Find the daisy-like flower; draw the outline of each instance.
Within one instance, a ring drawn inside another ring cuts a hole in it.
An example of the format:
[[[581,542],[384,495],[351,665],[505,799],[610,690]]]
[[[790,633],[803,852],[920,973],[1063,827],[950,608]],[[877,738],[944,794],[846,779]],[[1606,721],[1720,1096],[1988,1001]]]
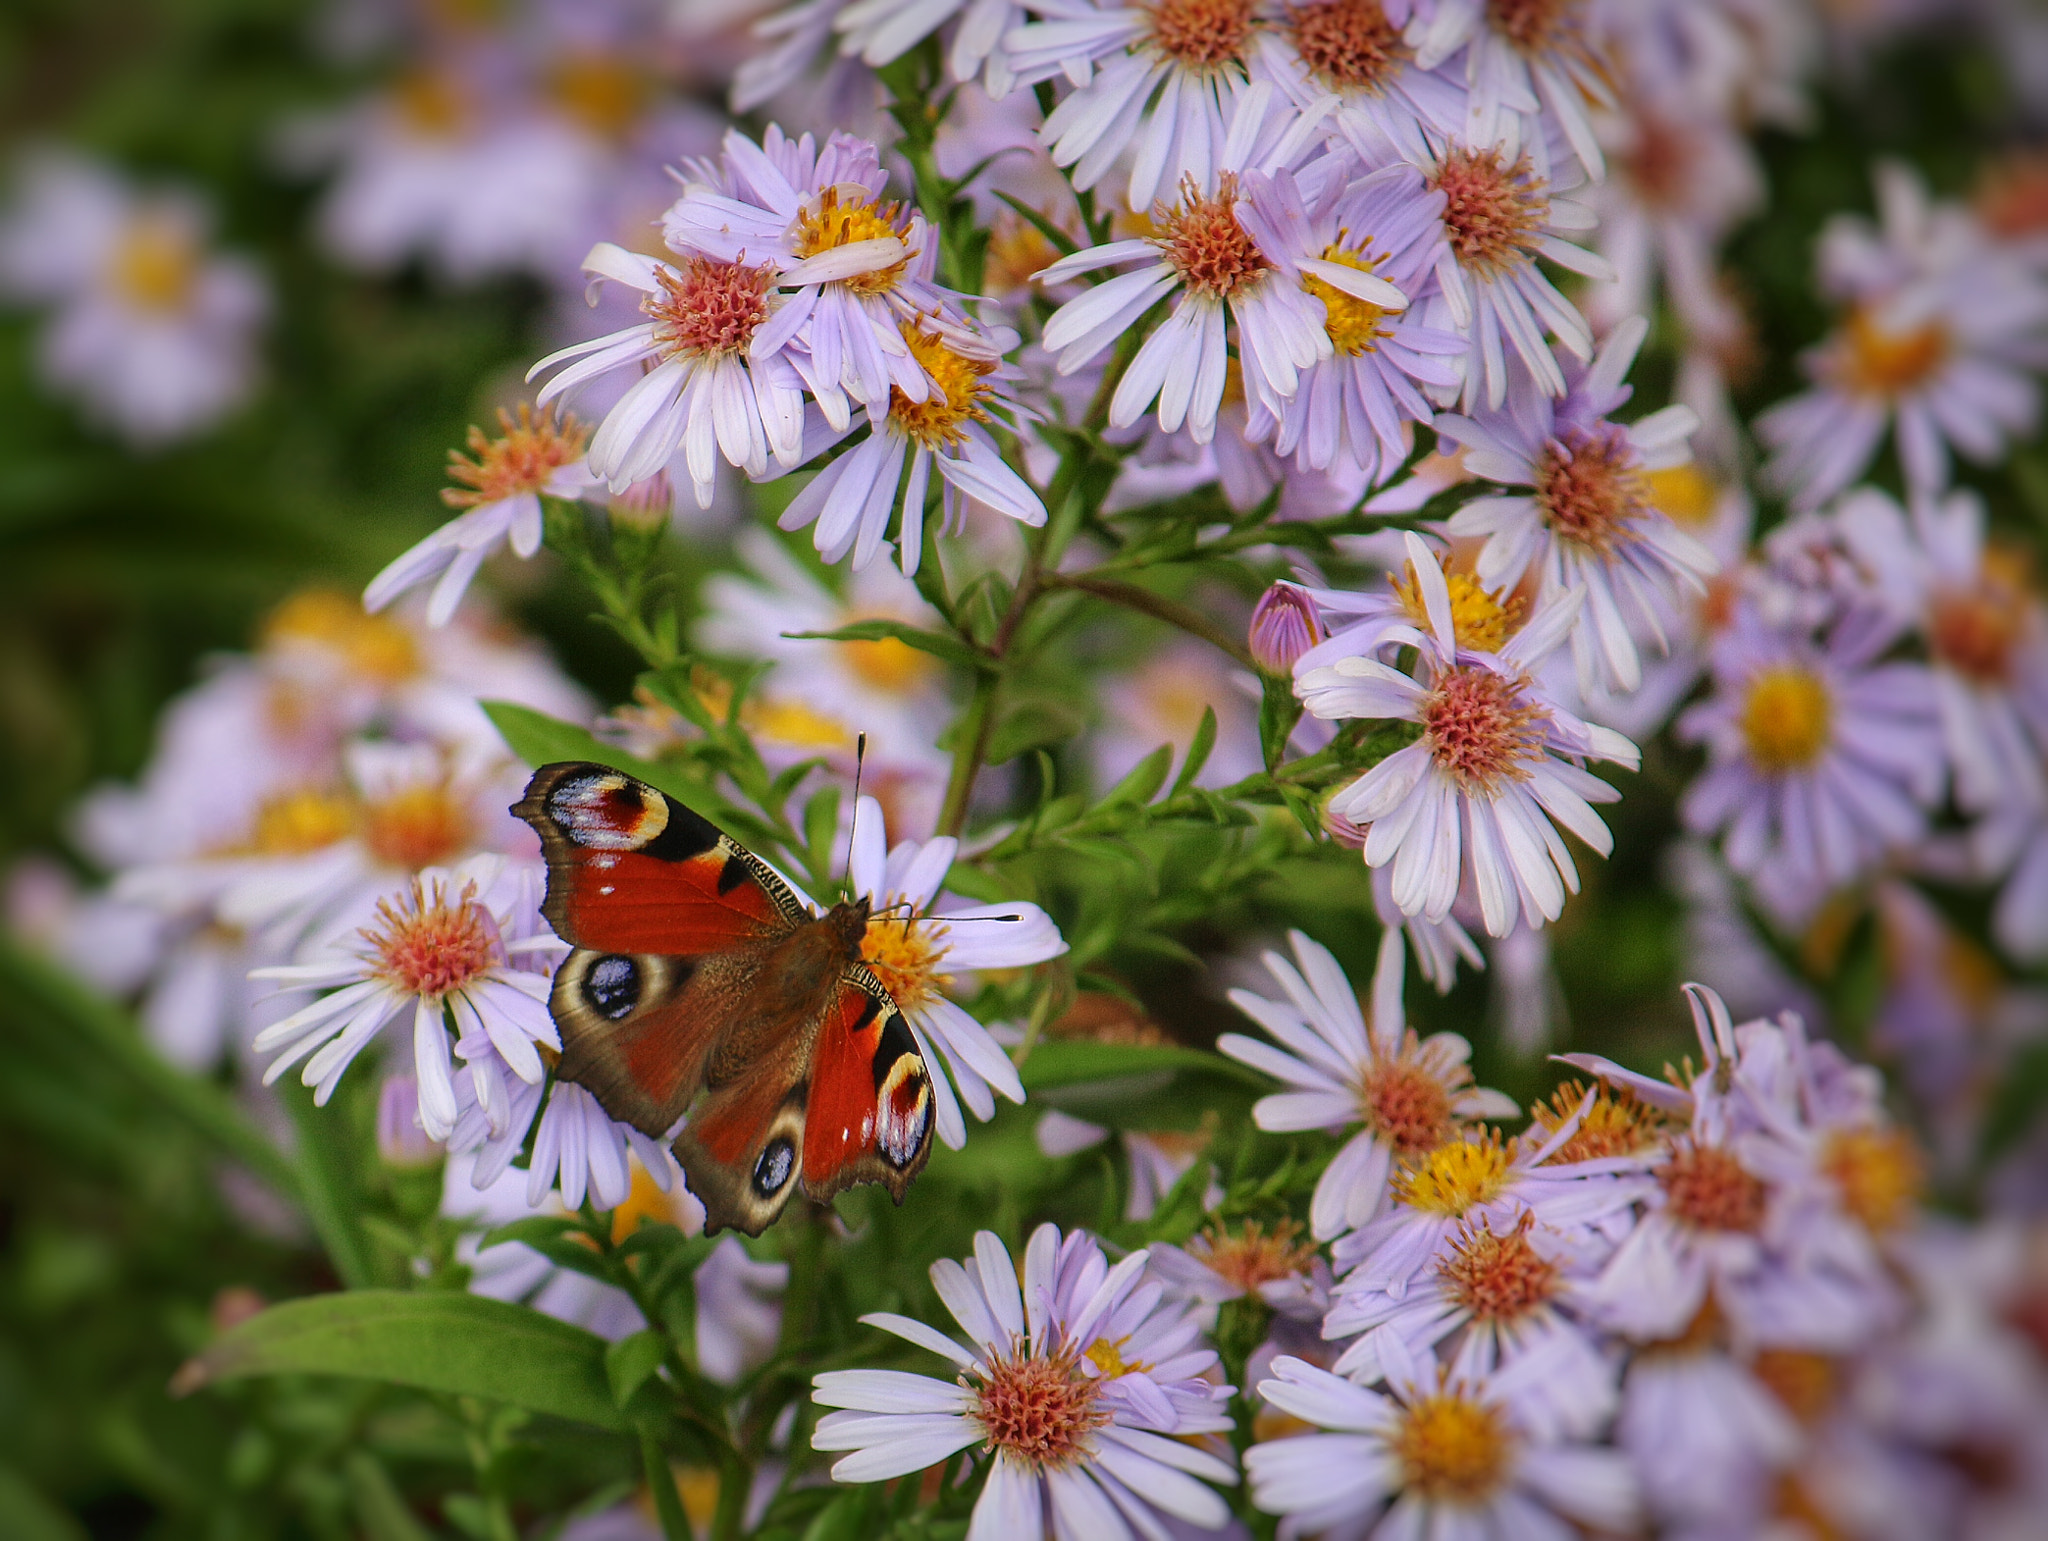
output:
[[[575,499],[595,482],[582,458],[589,430],[572,416],[534,416],[531,407],[522,403],[517,420],[501,407],[498,414],[501,433],[495,439],[474,425],[468,435],[469,456],[450,451],[449,476],[461,486],[443,489],[444,504],[466,511],[385,567],[364,591],[364,606],[374,614],[412,587],[437,578],[425,616],[430,627],[446,625],[483,561],[505,543],[522,559],[535,555],[543,540],[542,498]]]
[[[1040,272],[1039,281],[1051,284],[1106,267],[1142,262],[1147,265],[1099,284],[1062,306],[1046,323],[1041,342],[1069,375],[1097,357],[1161,300],[1179,291],[1178,303],[1131,360],[1110,403],[1109,422],[1120,429],[1136,423],[1157,399],[1159,428],[1173,434],[1185,424],[1197,445],[1212,440],[1227,378],[1226,321],[1235,320],[1246,397],[1273,418],[1300,387],[1301,371],[1334,353],[1325,306],[1310,282],[1386,313],[1407,308],[1402,292],[1358,262],[1303,252],[1292,228],[1305,220],[1303,191],[1288,172],[1238,174],[1245,158],[1233,156],[1212,184],[1184,182],[1178,203],[1158,220],[1158,234],[1082,250]],[[1247,91],[1238,121],[1260,110],[1270,89],[1262,84]],[[1332,156],[1314,174],[1315,183],[1342,174],[1345,162]],[[1276,164],[1289,156],[1284,143],[1272,158]]]
[[[89,416],[141,448],[182,440],[209,428],[245,400],[257,381],[256,332],[270,306],[267,285],[253,263],[209,250],[209,211],[197,197],[182,191],[140,194],[109,168],[70,154],[48,151],[23,165],[18,196],[0,220],[0,296],[50,308],[37,345],[39,371],[56,391],[78,399]]]
[[[1540,126],[1519,123],[1547,109],[1588,176],[1600,178],[1605,167],[1588,107],[1611,107],[1614,101],[1597,0],[1438,0],[1426,16],[1417,16],[1405,33],[1421,69],[1433,71],[1463,49],[1468,103],[1462,139],[1477,146],[1540,142]]]
[[[1926,666],[1908,662],[1877,663],[1894,630],[1852,613],[1817,642],[1765,625],[1752,606],[1744,605],[1713,647],[1714,695],[1680,715],[1679,737],[1707,745],[1709,765],[1686,792],[1680,810],[1689,828],[1708,837],[1720,834],[1728,865],[1743,875],[1816,900],[1826,889],[1850,883],[1921,834],[1925,808],[1938,797],[1945,774],[1935,689]]]
[[[1583,361],[1593,354],[1593,337],[1582,315],[1539,269],[1539,256],[1597,282],[1613,279],[1607,261],[1564,238],[1593,228],[1598,220],[1586,205],[1558,196],[1578,186],[1574,166],[1541,173],[1529,153],[1453,142],[1437,145],[1422,166],[1426,188],[1442,196],[1442,244],[1437,250],[1435,270],[1441,291],[1422,305],[1422,322],[1467,338],[1460,401],[1467,412],[1480,403],[1498,410],[1509,395],[1509,350],[1542,392],[1563,396],[1567,384],[1543,336],[1552,334],[1570,355]]]
[[[865,568],[882,550],[894,517],[899,564],[906,577],[916,574],[922,558],[927,495],[935,466],[941,479],[942,534],[963,529],[970,500],[1032,527],[1046,523],[1047,513],[1038,493],[1007,462],[986,425],[994,421],[1012,429],[1028,409],[998,387],[1015,373],[992,358],[959,349],[952,337],[906,321],[901,338],[931,389],[916,398],[891,385],[885,409],[871,404],[861,413],[869,433],[822,470],[789,504],[778,523],[785,531],[814,526],[813,544],[828,563],[851,557],[855,572]],[[1001,333],[991,347],[1014,347],[1014,333]]]
[[[1470,653],[1458,645],[1448,586],[1428,548],[1411,532],[1407,547],[1429,625],[1412,633],[1420,674],[1413,678],[1371,658],[1353,656],[1297,673],[1296,692],[1312,714],[1331,720],[1396,718],[1421,724],[1421,736],[1330,799],[1329,811],[1366,830],[1363,858],[1371,868],[1392,864],[1392,899],[1403,913],[1439,923],[1449,915],[1468,858],[1487,932],[1505,937],[1521,916],[1532,926],[1557,918],[1579,879],[1553,819],[1604,855],[1611,850],[1611,836],[1590,805],[1617,800],[1619,793],[1572,761],[1605,760],[1633,768],[1639,761],[1634,745],[1617,734],[1568,714],[1540,695],[1528,675],[1563,639],[1575,621],[1578,599],[1565,595],[1493,654]]]
[[[1217,1050],[1278,1078],[1291,1090],[1261,1099],[1252,1110],[1259,1128],[1276,1131],[1358,1129],[1318,1179],[1311,1205],[1312,1234],[1321,1242],[1364,1224],[1383,1207],[1393,1166],[1463,1137],[1472,1120],[1519,1117],[1520,1107],[1501,1093],[1473,1085],[1467,1040],[1448,1031],[1422,1039],[1408,1026],[1403,1002],[1404,940],[1397,929],[1382,935],[1371,991],[1372,1013],[1369,1027],[1343,970],[1329,951],[1297,931],[1289,934],[1298,969],[1272,951],[1264,955],[1265,966],[1287,999],[1275,1001],[1242,989],[1231,990],[1230,1001],[1265,1028],[1280,1047],[1232,1033],[1218,1039]]]
[[[928,359],[914,351],[905,329],[927,332],[985,362],[1005,353],[969,325],[956,296],[935,283],[937,244],[929,225],[917,210],[883,198],[888,181],[875,144],[836,131],[819,147],[808,133],[793,141],[771,124],[759,144],[730,130],[719,162],[691,161],[684,193],[663,218],[664,237],[671,250],[689,257],[766,269],[769,280],[787,292],[751,347],[754,359],[785,350],[833,430],[843,432],[851,418],[847,398],[876,410],[900,392],[908,402],[922,403],[935,386]]]
[[[855,896],[869,899],[872,914],[861,948],[863,960],[890,991],[908,1023],[928,1066],[944,1066],[946,1074],[933,1076],[939,1137],[956,1150],[965,1142],[965,1128],[953,1089],[981,1121],[993,1116],[995,1091],[1020,1105],[1026,1097],[1014,1066],[990,1032],[945,994],[958,971],[1029,966],[1068,950],[1052,920],[1036,904],[1020,903],[937,908],[941,890],[958,848],[958,841],[945,835],[924,843],[905,841],[889,848],[880,803],[863,796],[857,809],[849,863],[849,884]]]
[[[1280,238],[1283,273],[1290,260],[1302,286],[1321,303],[1330,353],[1302,368],[1294,396],[1276,404],[1270,391],[1251,394],[1249,434],[1256,440],[1272,436],[1274,451],[1318,471],[1346,461],[1359,467],[1368,486],[1377,484],[1406,459],[1411,423],[1429,423],[1433,417],[1423,387],[1444,395],[1460,384],[1455,360],[1467,350],[1463,337],[1424,325],[1409,312],[1330,282],[1313,263],[1333,264],[1373,275],[1413,301],[1434,286],[1441,200],[1426,190],[1419,170],[1402,163],[1346,183],[1331,175],[1275,178],[1279,214],[1262,228]],[[1331,158],[1347,170],[1347,157]]]
[[[1466,114],[1465,92],[1443,72],[1421,69],[1403,31],[1410,5],[1404,0],[1311,0],[1304,4],[1261,8],[1265,23],[1254,33],[1252,77],[1272,81],[1297,108],[1307,109],[1330,97],[1338,102],[1331,122],[1370,163],[1381,161],[1389,147],[1402,160],[1418,165],[1428,158],[1428,139],[1448,140],[1463,130]]]
[[[1020,1270],[995,1234],[978,1232],[972,1259],[932,1264],[932,1284],[972,1346],[910,1318],[882,1312],[861,1319],[951,1361],[959,1370],[952,1382],[904,1372],[865,1370],[826,1372],[815,1377],[814,1400],[831,1408],[812,1435],[815,1449],[849,1452],[831,1470],[839,1482],[878,1481],[922,1470],[965,1448],[980,1446],[989,1472],[970,1526],[976,1541],[1039,1541],[1048,1533],[1116,1541],[1162,1536],[1167,1517],[1211,1531],[1225,1526],[1230,1509],[1208,1483],[1233,1484],[1233,1467],[1187,1437],[1230,1428],[1219,1402],[1230,1393],[1199,1378],[1217,1357],[1200,1343],[1191,1305],[1166,1302],[1140,1251],[1110,1269],[1095,1238],[1043,1224],[1032,1235]]]
[[[958,24],[945,51],[952,79],[964,83],[983,73],[988,95],[999,100],[1012,90],[1014,77],[1003,39],[1024,19],[1026,7],[1017,0],[850,0],[831,20],[842,53],[874,68],[888,64],[958,17]]]
[[[1384,583],[1357,590],[1316,589],[1307,591],[1330,627],[1330,635],[1296,660],[1296,676],[1351,656],[1374,657],[1386,663],[1400,647],[1410,645],[1415,631],[1430,625],[1421,589],[1408,554],[1405,532],[1395,537],[1403,558],[1399,572],[1389,571]],[[1445,549],[1435,560],[1450,598],[1453,631],[1459,648],[1478,653],[1498,653],[1526,618],[1524,602],[1510,591],[1482,585],[1472,570],[1472,550]]]
[[[1532,392],[1506,410],[1440,416],[1435,426],[1441,436],[1466,447],[1465,465],[1473,475],[1530,492],[1478,499],[1459,508],[1446,527],[1453,536],[1482,537],[1475,575],[1489,589],[1513,589],[1532,568],[1538,578],[1536,605],[1540,609],[1571,593],[1583,594],[1582,622],[1572,633],[1572,654],[1583,692],[1635,690],[1643,677],[1634,629],[1661,637],[1660,616],[1671,612],[1680,586],[1700,593],[1720,565],[1712,552],[1682,530],[1655,504],[1649,474],[1689,462],[1688,438],[1698,421],[1691,409],[1675,404],[1627,426],[1609,417],[1633,392],[1623,381],[1648,328],[1635,316],[1611,333],[1589,370],[1574,370],[1568,394],[1556,403]]]
[[[1135,6],[1116,0],[1030,0],[1037,21],[1014,30],[1004,39],[1018,83],[1028,85],[1063,77],[1075,86],[1050,115],[1039,133],[1057,165],[1070,171],[1076,189],[1091,190],[1131,149],[1127,202],[1133,211],[1142,211],[1187,179],[1206,188],[1227,164],[1226,145],[1246,90],[1248,71],[1264,6],[1260,0],[1162,0]]]
[[[1822,238],[1822,284],[1850,303],[1840,327],[1802,360],[1814,388],[1772,407],[1757,420],[1757,433],[1772,454],[1764,473],[1800,509],[1817,508],[1864,473],[1890,429],[1908,486],[1915,494],[1938,494],[1949,484],[1949,446],[1980,463],[1994,462],[2039,420],[2040,392],[2030,373],[2048,325],[2048,278],[1986,243],[1960,209],[1933,205],[1914,175],[1898,166],[1885,166],[1876,178],[1883,229],[1871,233],[1861,222],[1838,218]]]
[[[534,365],[527,378],[565,364],[537,393],[543,407],[584,382],[614,369],[653,364],[607,412],[590,444],[589,469],[618,492],[658,473],[681,450],[699,507],[711,507],[719,457],[757,477],[767,474],[769,455],[787,470],[801,462],[804,416],[802,382],[778,347],[757,343],[776,295],[774,266],[692,256],[672,265],[602,242],[584,259],[586,272],[639,289],[648,321],[552,353]]]
[[[1527,1361],[1473,1377],[1449,1377],[1428,1360],[1410,1358],[1389,1338],[1386,1395],[1292,1357],[1274,1360],[1274,1379],[1260,1382],[1259,1393],[1271,1406],[1310,1425],[1315,1432],[1255,1444],[1245,1457],[1256,1506],[1286,1516],[1295,1533],[1385,1537],[1562,1537],[1583,1531],[1629,1534],[1638,1522],[1638,1492],[1625,1455],[1560,1435],[1525,1413]]]
[[[1926,643],[1942,731],[1948,747],[1957,803],[1967,813],[1988,814],[2041,803],[2048,795],[2042,760],[2048,741],[2048,618],[2022,552],[1987,541],[1983,503],[1968,491],[1915,502],[1910,515],[1876,489],[1858,489],[1839,504],[1834,520],[1850,553],[1872,576],[1883,601],[1917,628]]]
[[[560,945],[539,931],[505,936],[516,925],[513,909],[532,898],[531,884],[492,882],[494,862],[448,873],[428,870],[413,880],[408,890],[379,904],[376,922],[363,930],[359,949],[315,962],[258,969],[251,976],[295,987],[332,990],[314,1003],[262,1031],[252,1045],[258,1054],[277,1054],[263,1076],[267,1085],[305,1058],[302,1079],[324,1106],[349,1065],[386,1024],[411,1007],[421,1126],[432,1139],[447,1139],[459,1115],[448,1025],[486,1038],[520,1079],[537,1086],[545,1075],[537,1045],[559,1052],[560,1040],[547,1009],[549,978],[514,961],[513,953],[549,952]]]

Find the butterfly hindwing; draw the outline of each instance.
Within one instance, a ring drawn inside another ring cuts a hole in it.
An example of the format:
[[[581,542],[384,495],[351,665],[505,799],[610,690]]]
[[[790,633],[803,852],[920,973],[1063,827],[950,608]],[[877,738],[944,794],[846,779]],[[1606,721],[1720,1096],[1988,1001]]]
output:
[[[756,1235],[777,1218],[798,1186],[820,1202],[856,1182],[880,1182],[898,1202],[929,1154],[934,1112],[928,1068],[893,998],[859,959],[869,916],[864,900],[816,916],[774,871],[705,819],[643,782],[599,764],[572,762],[542,766],[513,810],[540,833],[550,872],[544,914],[574,950],[557,971],[549,1006],[563,1038],[556,1074],[589,1090],[608,1114],[658,1138],[688,1117],[673,1146],[713,1232],[729,1226]]]

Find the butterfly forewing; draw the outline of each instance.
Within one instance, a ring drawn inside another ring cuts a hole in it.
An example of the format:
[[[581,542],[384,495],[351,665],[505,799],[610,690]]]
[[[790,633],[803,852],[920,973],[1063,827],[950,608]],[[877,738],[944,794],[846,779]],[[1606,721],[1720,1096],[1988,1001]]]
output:
[[[550,870],[545,915],[574,950],[557,973],[550,1006],[564,1043],[556,1074],[589,1089],[609,1115],[659,1138],[688,1118],[674,1145],[693,1191],[706,1206],[708,1230],[732,1226],[756,1235],[777,1217],[798,1185],[821,1201],[855,1182],[881,1182],[898,1201],[929,1153],[933,1109],[926,1065],[886,988],[858,961],[867,907],[843,904],[820,918],[770,868],[709,822],[648,784],[603,766],[579,762],[543,766],[514,810],[540,833]]]

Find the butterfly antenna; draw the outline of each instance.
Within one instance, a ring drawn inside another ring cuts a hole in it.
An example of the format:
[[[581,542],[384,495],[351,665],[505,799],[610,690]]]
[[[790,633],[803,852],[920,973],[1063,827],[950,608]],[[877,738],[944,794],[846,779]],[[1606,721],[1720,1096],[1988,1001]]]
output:
[[[867,735],[863,732],[857,735],[856,748],[856,767],[853,788],[853,810],[849,823],[845,862],[849,884],[851,880],[851,851],[859,813],[860,791],[865,754]]]

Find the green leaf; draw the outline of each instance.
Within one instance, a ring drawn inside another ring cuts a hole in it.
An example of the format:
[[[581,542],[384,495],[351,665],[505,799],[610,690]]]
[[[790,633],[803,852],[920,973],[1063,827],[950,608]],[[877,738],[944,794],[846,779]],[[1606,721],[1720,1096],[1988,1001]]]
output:
[[[319,1374],[372,1379],[429,1391],[477,1397],[613,1431],[628,1427],[613,1398],[606,1363],[607,1344],[598,1336],[525,1307],[463,1293],[367,1290],[302,1298],[271,1307],[229,1332],[181,1370],[173,1386],[180,1394],[219,1381],[277,1374]]]
[[[609,1346],[604,1355],[605,1369],[615,1403],[622,1412],[638,1391],[659,1368],[667,1352],[668,1344],[663,1335],[651,1329],[643,1329]]]
[[[1150,802],[1164,784],[1172,763],[1173,746],[1163,744],[1142,760],[1102,800],[1103,807],[1125,804],[1142,804]]]
[[[1293,693],[1291,680],[1270,678],[1265,679],[1260,714],[1260,733],[1266,768],[1271,771],[1277,768],[1285,758],[1288,740],[1302,716],[1303,706]]]
[[[581,1230],[578,1222],[566,1216],[537,1215],[525,1217],[498,1227],[487,1233],[480,1243],[480,1250],[510,1242],[536,1246],[557,1241],[567,1233]]]
[[[382,1464],[368,1450],[355,1450],[345,1459],[344,1472],[356,1518],[367,1541],[430,1541],[430,1534],[407,1505]]]
[[[1213,706],[1205,706],[1203,715],[1178,774],[1169,792],[1169,797],[1179,794],[1191,785],[1204,766],[1214,746],[1219,728]]]
[[[87,1530],[68,1512],[42,1493],[12,1468],[0,1466],[0,1533],[17,1541],[86,1541]]]
[[[986,756],[987,764],[998,765],[1043,746],[1063,742],[1079,733],[1086,724],[1085,714],[1067,702],[1041,697],[1028,697],[1018,701],[1004,713],[991,734]]]
[[[903,622],[882,618],[869,618],[829,632],[795,632],[782,634],[792,638],[850,642],[895,640],[913,648],[962,667],[984,670],[992,668],[989,661],[955,637],[922,629]]]

